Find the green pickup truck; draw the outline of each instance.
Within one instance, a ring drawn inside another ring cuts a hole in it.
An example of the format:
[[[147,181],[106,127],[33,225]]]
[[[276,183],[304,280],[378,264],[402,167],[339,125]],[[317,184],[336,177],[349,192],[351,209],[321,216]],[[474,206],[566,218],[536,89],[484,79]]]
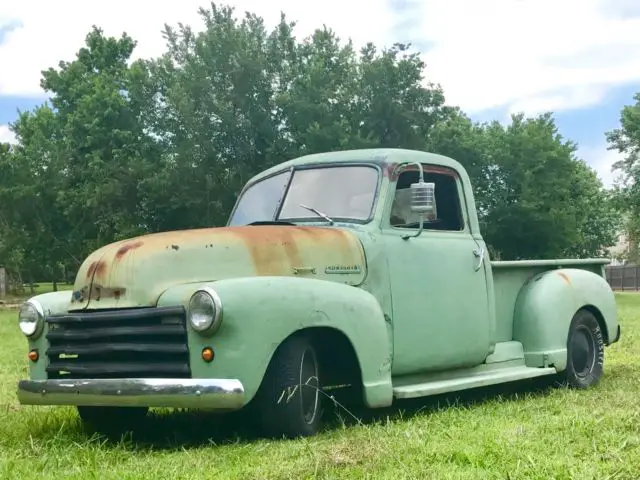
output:
[[[373,408],[390,406],[395,399],[414,398],[554,374],[571,387],[586,388],[597,382],[603,373],[604,348],[620,339],[614,295],[604,277],[605,259],[577,259],[526,261],[490,261],[480,230],[472,188],[467,172],[457,161],[441,155],[401,149],[369,149],[307,155],[270,168],[251,179],[241,193],[225,227],[155,233],[107,245],[90,254],[79,269],[73,291],[41,294],[26,301],[19,312],[19,325],[28,341],[29,378],[18,382],[18,400],[25,405],[75,405],[82,420],[98,429],[116,426],[129,427],[154,407],[256,412],[265,434],[290,437],[314,435],[320,427],[324,403],[339,394]]]

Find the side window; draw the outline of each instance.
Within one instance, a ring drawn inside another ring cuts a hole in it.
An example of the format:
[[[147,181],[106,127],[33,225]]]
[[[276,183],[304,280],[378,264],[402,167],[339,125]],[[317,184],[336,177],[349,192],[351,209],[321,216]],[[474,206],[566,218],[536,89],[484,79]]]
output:
[[[454,174],[425,171],[425,182],[435,182],[436,214],[434,218],[427,218],[424,223],[424,228],[430,230],[453,231],[460,231],[464,229],[464,224],[456,178]],[[410,209],[411,193],[410,185],[419,180],[419,172],[415,170],[404,170],[398,177],[390,218],[390,226],[397,228],[415,229],[419,228],[419,215],[412,213]]]

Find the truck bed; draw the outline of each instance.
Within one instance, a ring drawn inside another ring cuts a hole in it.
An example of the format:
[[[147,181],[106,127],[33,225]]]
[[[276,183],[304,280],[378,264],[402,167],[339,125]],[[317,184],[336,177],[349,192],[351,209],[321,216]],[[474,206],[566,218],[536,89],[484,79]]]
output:
[[[605,276],[604,266],[611,262],[607,259],[554,259],[550,260],[495,261],[491,262],[493,272],[494,292],[496,303],[496,342],[510,341],[512,337],[514,306],[519,292],[523,285],[532,277],[546,271],[562,268],[575,268],[590,271],[603,277]]]

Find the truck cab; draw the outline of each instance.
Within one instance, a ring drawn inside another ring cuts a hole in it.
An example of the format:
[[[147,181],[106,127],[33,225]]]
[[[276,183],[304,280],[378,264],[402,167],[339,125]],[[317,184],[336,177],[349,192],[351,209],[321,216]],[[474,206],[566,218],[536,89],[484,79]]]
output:
[[[89,255],[78,271],[73,291],[39,295],[24,303],[18,319],[29,344],[30,379],[19,382],[18,397],[23,404],[76,405],[84,421],[100,426],[128,425],[144,417],[149,407],[202,408],[224,411],[244,409],[255,417],[269,434],[295,436],[316,434],[321,425],[322,405],[331,389],[340,388],[372,409],[391,405],[395,399],[417,397],[546,375],[560,375],[569,385],[584,389],[601,379],[605,348],[620,337],[614,295],[604,278],[603,259],[556,259],[514,262],[491,262],[480,231],[471,182],[464,168],[451,158],[430,153],[398,149],[370,149],[308,155],[275,166],[255,176],[244,187],[224,227],[155,233],[107,245]]]

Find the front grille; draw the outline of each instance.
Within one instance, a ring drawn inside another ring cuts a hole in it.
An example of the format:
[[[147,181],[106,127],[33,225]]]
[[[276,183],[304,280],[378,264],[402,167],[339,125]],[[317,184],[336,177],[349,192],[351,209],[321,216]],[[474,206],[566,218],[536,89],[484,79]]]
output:
[[[185,309],[181,307],[160,307],[71,313],[47,318],[48,330],[46,337],[49,343],[47,352],[48,364],[46,370],[49,379],[60,378],[79,379],[90,378],[190,378]]]

